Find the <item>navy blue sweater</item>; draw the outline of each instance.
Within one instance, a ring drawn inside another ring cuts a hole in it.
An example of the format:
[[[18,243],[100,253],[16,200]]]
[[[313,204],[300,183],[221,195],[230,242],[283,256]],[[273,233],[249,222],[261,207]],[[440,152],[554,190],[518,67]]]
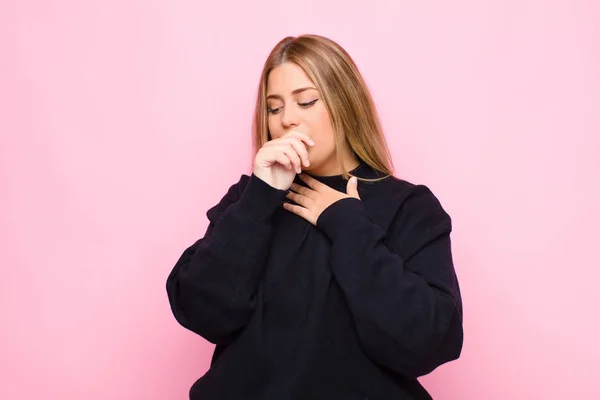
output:
[[[460,355],[463,341],[461,296],[452,260],[450,238],[451,220],[429,188],[391,177],[372,183],[359,180],[358,188],[361,199],[347,198],[335,202],[320,215],[315,226],[281,206],[287,192],[273,188],[254,175],[243,175],[218,204],[206,212],[210,222],[205,236],[184,251],[167,279],[167,293],[174,316],[180,324],[216,345],[210,368],[190,389],[190,400],[369,399],[432,399],[416,379]],[[340,176],[314,178],[344,193],[347,182]],[[380,174],[364,163],[351,172],[359,177],[376,178]]]

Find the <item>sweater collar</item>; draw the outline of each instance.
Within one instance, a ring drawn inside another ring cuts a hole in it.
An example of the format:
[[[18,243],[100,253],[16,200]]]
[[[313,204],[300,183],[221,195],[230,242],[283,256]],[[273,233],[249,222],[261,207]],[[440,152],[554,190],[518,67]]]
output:
[[[306,174],[323,183],[339,191],[346,191],[347,180],[344,179],[343,175],[319,176],[315,176],[305,172]],[[362,160],[359,165],[348,173],[352,174],[360,178],[373,179],[380,178],[386,175],[374,169]],[[301,181],[297,176],[296,181]],[[359,184],[360,187],[360,181]]]

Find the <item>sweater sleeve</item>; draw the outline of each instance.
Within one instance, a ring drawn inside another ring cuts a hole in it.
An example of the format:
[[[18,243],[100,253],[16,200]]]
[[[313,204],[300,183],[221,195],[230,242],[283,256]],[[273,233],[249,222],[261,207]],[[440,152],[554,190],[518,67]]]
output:
[[[185,250],[176,263],[167,279],[166,288],[171,309],[177,321],[183,326],[215,344],[227,344],[236,333],[245,326],[254,309],[256,289],[265,263],[272,235],[271,218],[278,206],[285,197],[286,191],[275,189],[253,174],[249,177],[244,175],[238,183],[233,185],[219,203],[207,211],[209,224],[204,236]]]
[[[318,218],[317,225],[332,241],[330,260],[334,274],[348,302],[363,350],[375,362],[404,376],[415,378],[429,373],[442,364],[458,358],[462,349],[463,338],[461,297],[452,259],[450,238],[451,220],[429,189],[423,185],[413,186],[410,194],[403,202],[387,233],[374,223],[362,202],[353,198],[345,198],[331,205]],[[399,249],[393,253],[388,246]]]

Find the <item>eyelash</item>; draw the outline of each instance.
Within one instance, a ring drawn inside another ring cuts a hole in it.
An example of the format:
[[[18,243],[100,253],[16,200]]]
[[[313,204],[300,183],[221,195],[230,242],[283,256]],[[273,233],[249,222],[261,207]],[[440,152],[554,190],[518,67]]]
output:
[[[316,99],[307,103],[297,103],[302,107],[307,108],[315,104],[319,99]],[[267,112],[271,114],[277,114],[278,112],[282,107],[279,107],[274,109],[268,108],[267,107]]]

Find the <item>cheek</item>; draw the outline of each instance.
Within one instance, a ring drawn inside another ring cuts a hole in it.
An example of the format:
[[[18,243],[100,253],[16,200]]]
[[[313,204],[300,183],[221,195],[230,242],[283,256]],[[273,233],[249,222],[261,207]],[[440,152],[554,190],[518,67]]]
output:
[[[269,132],[271,139],[276,139],[282,136],[283,133],[280,128],[278,129],[277,125],[274,120],[273,117],[268,117],[268,124],[267,124]]]
[[[332,147],[334,147],[334,143],[335,144],[333,131],[329,115],[326,109],[324,108],[315,114],[312,123],[312,130],[315,137],[314,138],[317,143],[327,151]]]
[[[333,131],[328,112],[325,110],[317,112],[312,115],[307,121],[310,128],[311,136],[316,141],[316,146],[309,149],[309,154],[311,161],[315,163],[315,166],[327,159],[335,152],[335,141]]]

